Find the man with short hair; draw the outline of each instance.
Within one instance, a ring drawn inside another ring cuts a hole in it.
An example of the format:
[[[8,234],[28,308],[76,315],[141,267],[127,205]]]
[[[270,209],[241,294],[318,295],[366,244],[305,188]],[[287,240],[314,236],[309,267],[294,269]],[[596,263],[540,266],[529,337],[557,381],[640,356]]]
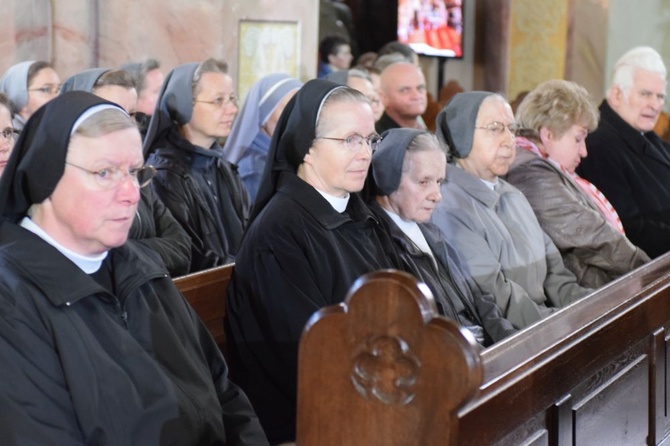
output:
[[[408,128],[425,129],[425,126],[421,119],[421,115],[426,111],[427,101],[426,81],[420,68],[408,62],[397,62],[386,67],[381,73],[381,98],[385,111],[381,118],[376,124],[376,132],[381,133],[388,129],[404,127]]]
[[[649,47],[636,47],[624,54],[616,63],[606,98],[600,106],[600,121],[597,129],[586,138],[588,156],[580,164],[577,173],[591,182],[607,197],[617,211],[629,239],[652,257],[656,257],[670,250],[670,149],[653,131],[666,97],[666,68],[658,52]]]

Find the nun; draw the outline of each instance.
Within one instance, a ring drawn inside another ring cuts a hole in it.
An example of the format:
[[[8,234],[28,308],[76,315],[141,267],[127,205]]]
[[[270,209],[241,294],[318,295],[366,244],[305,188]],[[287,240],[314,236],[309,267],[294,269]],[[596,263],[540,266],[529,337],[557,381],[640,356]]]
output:
[[[511,108],[505,98],[498,94],[476,91],[456,94],[437,116],[437,135],[450,149],[455,161],[446,168],[447,181],[441,187],[442,200],[438,204],[431,218],[455,247],[464,264],[466,272],[476,283],[483,293],[493,295],[504,316],[517,328],[524,328],[589,294],[593,290],[579,286],[576,277],[564,265],[560,253],[549,237],[543,232],[529,203],[521,192],[501,178],[507,173],[515,155],[515,138],[516,126]]]
[[[386,130],[378,150],[372,156],[372,174],[368,179],[374,189],[374,199],[370,201],[370,208],[390,234],[406,270],[427,284],[435,299],[439,312],[465,327],[472,333],[479,344],[485,347],[506,337],[516,331],[509,321],[505,320],[493,296],[481,293],[476,285],[463,274],[458,255],[437,227],[429,222],[430,217],[441,197],[440,187],[445,182],[446,160],[446,151],[434,135],[425,131],[406,128]]]
[[[157,108],[151,120],[144,143],[145,155],[148,163],[156,167],[157,175],[151,186],[175,218],[187,232],[191,240],[191,258],[190,273],[233,262],[238,251],[249,212],[249,198],[235,165],[226,160],[219,140],[229,135],[237,110],[237,99],[234,93],[232,78],[227,74],[228,68],[225,62],[215,59],[208,59],[200,63],[187,63],[174,68],[168,75],[162,87]]]
[[[187,445],[220,444],[252,445],[267,443],[251,405],[240,389],[228,380],[226,363],[207,329],[176,288],[156,253],[126,239],[140,196],[139,190],[150,182],[155,170],[143,164],[140,135],[132,119],[119,107],[86,92],[68,92],[39,109],[27,123],[0,181],[0,311],[0,411],[3,415],[0,424],[3,440],[13,444],[174,444]]]
[[[227,313],[231,338],[239,357],[241,386],[250,398],[271,443],[295,441],[297,358],[299,339],[307,320],[318,309],[343,302],[350,287],[360,276],[374,270],[400,267],[400,261],[387,253],[393,252],[392,242],[359,194],[364,185],[373,152],[381,138],[375,133],[373,113],[367,98],[358,91],[321,79],[308,81],[289,102],[281,116],[271,143],[268,159],[249,226],[238,254],[227,300]]]
[[[191,254],[191,242],[188,235],[150,186],[141,189],[141,197],[129,235],[129,238],[144,244],[153,249],[161,256],[171,276],[176,277],[189,273]],[[133,80],[129,74],[123,70],[113,70],[106,68],[94,68],[82,71],[73,75],[64,82],[61,88],[61,92],[74,91],[86,91],[121,106],[130,115],[136,109],[137,95]]]
[[[266,161],[271,139],[282,111],[288,102],[295,94],[303,83],[285,74],[278,73],[267,75],[254,84],[248,93],[244,103],[234,122],[233,126],[224,146],[224,153],[227,160],[238,166],[240,176],[249,194],[252,204],[255,199],[262,174]]]
[[[50,63],[43,61],[35,61],[31,60],[15,64],[8,69],[0,80],[0,92],[5,94],[12,104],[13,120],[14,129],[21,130],[31,115],[40,107],[58,95],[60,87],[60,78]]]

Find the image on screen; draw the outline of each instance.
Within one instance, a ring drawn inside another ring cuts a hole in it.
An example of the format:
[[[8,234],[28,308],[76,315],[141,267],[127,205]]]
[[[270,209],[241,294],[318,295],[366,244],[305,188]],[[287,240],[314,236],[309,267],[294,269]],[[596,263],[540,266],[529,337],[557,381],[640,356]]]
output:
[[[463,33],[462,6],[463,0],[398,0],[398,21],[397,34],[398,40],[411,46],[419,55],[458,58],[462,57],[462,37]]]

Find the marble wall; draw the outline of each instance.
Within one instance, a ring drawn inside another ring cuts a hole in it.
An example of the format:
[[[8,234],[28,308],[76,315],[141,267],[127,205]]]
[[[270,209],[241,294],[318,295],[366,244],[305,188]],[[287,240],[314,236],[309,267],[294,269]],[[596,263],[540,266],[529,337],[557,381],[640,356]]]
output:
[[[34,59],[51,60],[63,79],[80,70],[95,66],[115,67],[128,61],[154,57],[161,61],[165,70],[184,62],[199,61],[211,56],[227,60],[234,79],[244,78],[239,88],[244,88],[267,71],[283,69],[304,80],[315,76],[317,62],[318,0],[251,0],[242,2],[234,0],[163,0],[159,2],[139,2],[135,0],[2,0],[0,39],[0,71],[21,60]],[[250,60],[265,61],[250,65]],[[241,29],[244,33],[244,39],[239,39]]]

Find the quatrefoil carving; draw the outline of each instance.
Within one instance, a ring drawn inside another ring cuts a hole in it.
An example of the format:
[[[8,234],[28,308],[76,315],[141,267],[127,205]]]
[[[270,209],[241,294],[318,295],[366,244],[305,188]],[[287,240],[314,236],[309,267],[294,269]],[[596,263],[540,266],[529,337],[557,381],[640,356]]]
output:
[[[352,381],[358,392],[367,399],[375,398],[385,404],[400,404],[405,405],[412,401],[415,396],[415,389],[421,365],[419,360],[411,351],[408,345],[402,338],[391,336],[373,336],[359,349],[359,353],[354,358],[354,364],[352,374]]]

